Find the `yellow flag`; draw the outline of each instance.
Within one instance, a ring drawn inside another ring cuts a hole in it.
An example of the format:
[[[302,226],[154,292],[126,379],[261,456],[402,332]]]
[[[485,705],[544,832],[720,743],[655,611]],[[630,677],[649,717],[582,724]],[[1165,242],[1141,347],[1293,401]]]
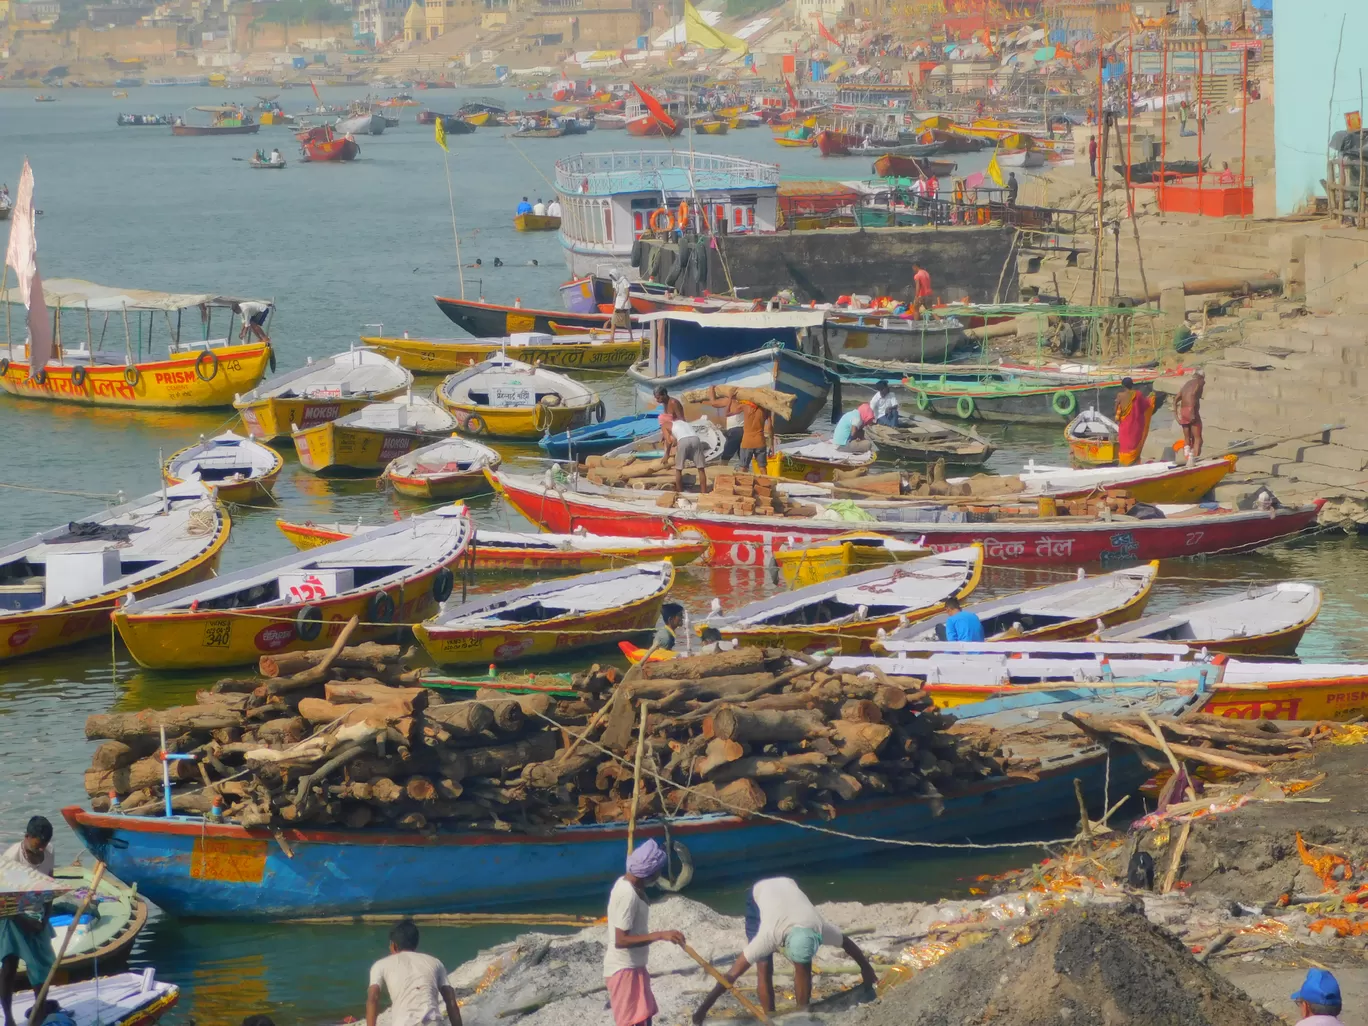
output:
[[[986,176],[994,182],[998,187],[1005,187],[1005,180],[997,159],[996,150],[995,150],[985,171]]]
[[[448,151],[446,136],[446,132],[443,118],[439,115],[434,122],[435,126],[435,141],[444,151]]]
[[[707,24],[699,12],[689,0],[684,1],[684,20],[686,41],[708,49],[725,49],[743,54],[749,52],[747,44],[742,40]]]

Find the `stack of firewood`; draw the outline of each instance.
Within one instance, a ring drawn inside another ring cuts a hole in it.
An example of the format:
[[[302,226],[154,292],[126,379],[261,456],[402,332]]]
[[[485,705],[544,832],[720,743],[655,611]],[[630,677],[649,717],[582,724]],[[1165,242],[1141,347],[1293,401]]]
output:
[[[919,679],[833,672],[820,660],[781,650],[748,649],[642,664],[624,674],[596,665],[573,679],[574,698],[487,689],[453,702],[450,689],[427,686],[422,672],[405,669],[397,646],[372,645],[261,659],[262,681],[222,680],[189,707],[90,716],[86,737],[104,739],[85,778],[95,809],[108,809],[114,796],[126,812],[154,813],[162,806],[160,738],[164,729],[167,749],[196,757],[169,762],[174,812],[216,814],[246,826],[307,824],[423,830],[463,827],[539,832],[563,824],[619,821],[636,816],[712,811],[834,814],[836,804],[859,797],[908,793],[934,798],[1004,769],[1005,761],[992,731],[947,730],[954,718],[935,710]],[[634,775],[645,710],[640,782]]]
[[[776,501],[774,478],[746,473],[717,472],[712,476],[708,493],[697,497],[697,509],[743,516],[759,515],[766,516],[782,515],[784,505],[781,497]]]

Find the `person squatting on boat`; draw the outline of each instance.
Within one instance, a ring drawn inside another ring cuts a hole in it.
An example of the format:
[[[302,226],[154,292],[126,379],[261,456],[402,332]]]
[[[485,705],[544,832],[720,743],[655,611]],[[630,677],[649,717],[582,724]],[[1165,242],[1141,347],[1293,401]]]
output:
[[[1139,461],[1155,406],[1155,397],[1140,393],[1135,387],[1131,377],[1123,377],[1122,388],[1116,395],[1114,419],[1118,426],[1118,465],[1131,466]]]
[[[32,989],[40,988],[50,972],[55,956],[53,945],[54,933],[49,923],[52,906],[47,903],[40,918],[23,912],[0,920],[0,1007],[3,1011],[4,1026],[15,1026],[12,1010],[12,1001],[18,974],[18,962],[23,959]],[[56,854],[51,846],[53,831],[52,823],[43,816],[34,816],[28,821],[23,839],[5,850],[2,857],[48,876],[53,874]]]
[[[865,403],[843,415],[836,423],[832,440],[833,444],[843,452],[867,452],[871,444],[864,439],[864,428],[875,421],[875,415],[870,404]]]
[[[869,404],[875,416],[875,424],[886,426],[897,427],[899,423],[899,404],[897,398],[892,392],[890,384],[887,380],[876,383],[876,394],[869,400]]]
[[[389,955],[373,964],[370,971],[366,1005],[366,1026],[376,1026],[379,1013],[382,987],[388,992],[391,1004],[389,1026],[436,1026],[442,1022],[442,1009],[444,1005],[451,1026],[461,1026],[461,1017],[454,990],[451,986],[442,962],[435,957],[418,952],[419,930],[411,920],[403,920],[392,928],[389,935]]]
[[[807,1009],[811,999],[813,959],[822,944],[839,947],[858,964],[863,986],[874,987],[876,975],[866,956],[854,942],[821,916],[793,879],[784,876],[759,880],[748,895],[745,919],[746,945],[725,977],[733,984],[754,964],[757,970],[757,996],[762,1009],[773,1014],[775,1010],[773,975],[773,954],[780,950],[793,965],[795,1001],[799,1010]],[[723,984],[717,983],[692,1015],[694,1026],[701,1026],[711,1008],[724,992]]]
[[[611,889],[607,910],[607,933],[603,965],[603,973],[615,1026],[648,1026],[659,1009],[651,987],[648,966],[649,945],[660,942],[673,943],[683,947],[685,943],[684,935],[678,931],[649,932],[649,907],[645,895],[645,888],[659,878],[666,866],[667,853],[654,839],[648,839],[627,856],[624,875],[618,878]]]

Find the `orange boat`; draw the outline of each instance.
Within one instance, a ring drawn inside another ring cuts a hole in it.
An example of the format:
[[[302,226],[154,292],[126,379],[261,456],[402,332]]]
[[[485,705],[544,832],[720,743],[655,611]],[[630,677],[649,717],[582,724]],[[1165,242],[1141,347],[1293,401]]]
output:
[[[331,126],[324,125],[299,133],[295,136],[300,140],[302,159],[307,162],[353,161],[359,154],[360,146],[351,135],[337,136]]]

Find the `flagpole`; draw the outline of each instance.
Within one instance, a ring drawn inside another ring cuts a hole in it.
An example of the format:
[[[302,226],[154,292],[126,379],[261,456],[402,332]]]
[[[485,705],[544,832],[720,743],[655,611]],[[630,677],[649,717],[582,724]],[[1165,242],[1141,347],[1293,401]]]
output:
[[[454,194],[450,175],[449,162],[449,151],[443,146],[445,174],[448,191],[454,242],[457,262],[458,276],[460,284],[460,299],[465,300],[465,286],[461,253],[454,204]]]

